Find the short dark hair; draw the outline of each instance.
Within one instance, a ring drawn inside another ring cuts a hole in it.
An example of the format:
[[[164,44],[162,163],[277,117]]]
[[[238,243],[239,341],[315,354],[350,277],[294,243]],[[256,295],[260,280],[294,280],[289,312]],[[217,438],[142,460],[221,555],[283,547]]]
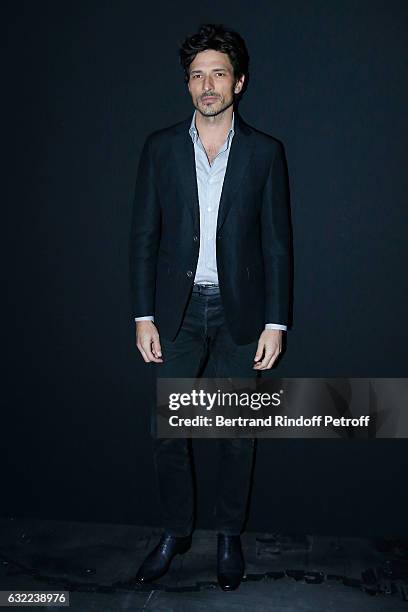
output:
[[[189,69],[191,64],[198,53],[208,49],[212,49],[227,54],[233,68],[234,77],[237,81],[242,75],[246,75],[241,93],[236,94],[236,100],[240,99],[248,85],[249,77],[249,54],[244,39],[235,31],[220,24],[202,24],[197,33],[187,37],[181,45],[179,50],[180,62],[184,71],[185,82],[188,83],[189,79]]]

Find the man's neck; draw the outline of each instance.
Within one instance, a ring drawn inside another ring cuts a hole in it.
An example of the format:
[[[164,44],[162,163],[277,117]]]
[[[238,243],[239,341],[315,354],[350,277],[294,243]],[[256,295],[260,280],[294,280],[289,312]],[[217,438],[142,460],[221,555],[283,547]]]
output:
[[[206,117],[196,110],[195,117],[195,125],[201,140],[216,142],[225,140],[226,137],[231,126],[232,121],[233,107],[231,106],[221,113],[215,116]]]

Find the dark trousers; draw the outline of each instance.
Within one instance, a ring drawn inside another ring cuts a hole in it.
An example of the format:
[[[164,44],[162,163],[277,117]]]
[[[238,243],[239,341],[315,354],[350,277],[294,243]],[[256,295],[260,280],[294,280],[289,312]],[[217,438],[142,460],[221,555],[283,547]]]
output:
[[[218,287],[195,285],[187,306],[180,331],[174,341],[160,338],[164,363],[155,365],[158,378],[195,378],[199,376],[209,355],[213,377],[222,378],[236,377],[251,378],[258,374],[252,367],[258,340],[246,345],[235,345],[227,328]],[[153,441],[154,461],[157,477],[163,527],[166,532],[176,536],[190,535],[193,529],[194,511],[193,469],[191,459],[192,447],[191,440],[183,438],[156,438],[156,414],[155,405],[152,411],[151,430]],[[211,445],[216,441],[218,445],[217,495],[215,508],[216,528],[218,532],[233,535],[239,534],[242,530],[245,519],[250,486],[255,440],[251,438],[222,438],[209,441]]]

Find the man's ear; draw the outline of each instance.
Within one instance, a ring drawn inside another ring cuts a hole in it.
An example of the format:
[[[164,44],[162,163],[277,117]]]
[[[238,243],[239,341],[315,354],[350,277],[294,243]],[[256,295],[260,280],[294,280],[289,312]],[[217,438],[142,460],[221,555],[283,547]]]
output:
[[[245,75],[243,75],[236,81],[234,89],[234,93],[237,94],[241,92],[245,79]]]

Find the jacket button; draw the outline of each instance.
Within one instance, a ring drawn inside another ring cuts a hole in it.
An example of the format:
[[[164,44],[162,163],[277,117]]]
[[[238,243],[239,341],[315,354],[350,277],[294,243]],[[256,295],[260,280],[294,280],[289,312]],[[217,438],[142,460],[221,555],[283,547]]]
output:
[[[194,242],[197,242],[198,241],[198,237],[199,236],[195,235],[193,237]]]
[[[190,269],[189,272],[188,270],[186,274],[189,278],[190,277],[194,274],[193,273]]]

